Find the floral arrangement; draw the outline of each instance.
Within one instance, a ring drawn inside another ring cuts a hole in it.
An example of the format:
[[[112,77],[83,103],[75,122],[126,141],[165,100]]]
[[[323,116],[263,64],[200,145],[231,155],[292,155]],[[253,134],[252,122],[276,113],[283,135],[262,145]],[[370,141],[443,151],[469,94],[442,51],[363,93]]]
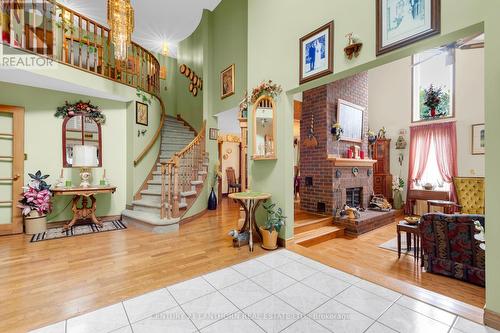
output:
[[[336,122],[338,123],[334,123],[331,128],[331,134],[335,136],[336,141],[340,141],[341,139],[341,137],[344,132],[343,128],[341,127],[340,123]]]
[[[212,187],[215,187],[218,183],[219,179],[222,179],[222,172],[220,167],[220,163],[218,160],[214,166],[214,176],[213,183]]]
[[[276,209],[275,211],[276,204],[266,202],[263,206],[267,213],[267,219],[266,223],[263,228],[271,233],[275,230],[279,233],[281,229],[285,224],[285,222],[287,217],[283,215],[282,209],[280,208]]]
[[[272,80],[268,80],[270,81],[260,83],[257,87],[252,90],[251,103],[254,104],[260,96],[268,96],[274,98],[278,97],[282,92],[282,87],[279,85],[272,82]]]
[[[375,144],[375,143],[377,140],[377,136],[375,132],[371,129],[369,129],[367,133],[368,143],[371,145]]]
[[[394,191],[399,192],[403,192],[405,184],[405,182],[402,178],[398,176],[399,177],[394,178],[393,182],[393,186],[392,187]]]
[[[66,101],[64,106],[58,107],[54,117],[62,118],[66,118],[68,116],[73,116],[81,114],[84,114],[93,119],[96,123],[100,124],[104,124],[106,120],[105,116],[98,107],[93,105],[89,102],[84,102],[80,100],[80,101],[74,104],[70,104]]]
[[[41,215],[45,215],[50,212],[51,208],[50,200],[52,196],[52,192],[50,190],[50,186],[45,181],[50,175],[42,175],[40,170],[34,174],[28,173],[31,179],[27,186],[23,188],[26,190],[23,194],[23,198],[19,202],[18,207],[22,209],[22,215],[27,216],[33,211],[37,211]]]
[[[448,113],[448,108],[449,94],[446,92],[444,92],[442,87],[436,88],[432,83],[428,89],[423,89],[422,103],[427,109],[423,111],[422,118],[432,118],[446,116]]]

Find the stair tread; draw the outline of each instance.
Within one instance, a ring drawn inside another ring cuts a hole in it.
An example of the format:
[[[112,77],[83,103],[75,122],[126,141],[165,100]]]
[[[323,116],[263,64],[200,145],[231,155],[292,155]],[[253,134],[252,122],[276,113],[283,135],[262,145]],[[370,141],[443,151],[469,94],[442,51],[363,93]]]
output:
[[[158,209],[161,207],[161,203],[155,203],[147,202],[146,200],[142,199],[140,200],[138,200],[132,201],[132,205],[143,206],[141,207],[158,208]],[[183,208],[187,207],[187,204],[185,203],[179,203],[179,208]]]
[[[334,226],[326,226],[324,227],[323,227],[308,231],[301,233],[295,235],[295,240],[298,241],[303,241],[312,239],[332,233],[344,230],[346,229],[344,227]]]
[[[175,224],[179,222],[180,218],[167,219],[163,219],[163,220],[156,214],[145,212],[130,210],[125,209],[122,213],[122,215],[150,224],[155,225],[162,226],[166,225]]]
[[[333,223],[333,217],[331,216],[322,216],[318,215],[317,217],[313,217],[306,219],[300,220],[296,220],[294,221],[294,225],[295,229],[297,227],[305,226],[309,225],[323,222],[329,220]]]

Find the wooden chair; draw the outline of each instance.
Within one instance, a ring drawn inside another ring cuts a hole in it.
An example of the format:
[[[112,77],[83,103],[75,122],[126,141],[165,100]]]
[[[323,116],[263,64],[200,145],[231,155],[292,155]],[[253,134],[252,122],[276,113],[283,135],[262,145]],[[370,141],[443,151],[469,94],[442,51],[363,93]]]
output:
[[[241,186],[236,180],[235,171],[232,167],[228,167],[227,169],[226,167],[226,172],[228,187],[228,193],[239,192],[241,191]]]

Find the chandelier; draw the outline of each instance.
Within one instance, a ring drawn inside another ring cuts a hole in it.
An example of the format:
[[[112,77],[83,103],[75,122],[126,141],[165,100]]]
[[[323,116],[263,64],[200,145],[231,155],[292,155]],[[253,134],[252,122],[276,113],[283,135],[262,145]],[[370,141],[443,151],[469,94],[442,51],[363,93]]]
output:
[[[134,29],[134,11],[130,3],[130,0],[108,0],[108,21],[111,31],[111,40],[114,46],[114,55],[117,60],[126,60],[128,48],[131,42],[131,36]]]

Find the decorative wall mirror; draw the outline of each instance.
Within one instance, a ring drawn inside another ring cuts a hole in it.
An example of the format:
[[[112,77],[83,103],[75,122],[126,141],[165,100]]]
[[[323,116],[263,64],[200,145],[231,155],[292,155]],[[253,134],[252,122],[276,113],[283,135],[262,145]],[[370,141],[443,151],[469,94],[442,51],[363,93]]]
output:
[[[102,144],[101,125],[94,121],[91,117],[84,114],[76,114],[78,115],[66,117],[63,123],[62,130],[63,164],[64,168],[72,167],[73,161],[73,146],[78,145],[89,145],[97,147],[97,155],[98,167],[102,167]]]
[[[276,131],[275,106],[273,98],[268,96],[261,96],[254,105],[253,114],[253,153],[252,160],[272,160],[276,159],[276,149],[275,145]]]

